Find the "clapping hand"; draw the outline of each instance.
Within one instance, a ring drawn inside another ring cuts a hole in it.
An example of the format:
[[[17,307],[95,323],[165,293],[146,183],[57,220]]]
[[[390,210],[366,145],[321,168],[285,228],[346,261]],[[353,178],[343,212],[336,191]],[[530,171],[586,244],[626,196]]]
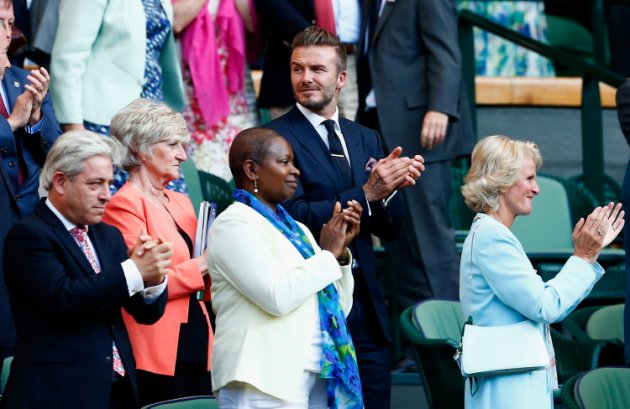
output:
[[[363,187],[366,198],[369,202],[377,201],[388,197],[394,190],[405,187],[415,185],[417,179],[425,169],[424,162],[424,158],[420,155],[416,155],[412,158],[406,157],[400,157],[402,151],[402,147],[397,147],[386,157],[379,160],[372,170],[367,182]]]
[[[360,222],[363,209],[359,202],[355,200],[347,201],[348,207],[342,210],[343,217],[347,223],[346,233],[344,243],[344,247],[347,247],[354,238],[359,234],[360,230]]]
[[[29,119],[29,124],[33,125],[40,121],[42,117],[41,109],[41,105],[46,95],[47,95],[50,78],[49,74],[44,67],[37,69],[31,70],[27,78],[31,83],[25,85],[25,89],[31,93],[33,97],[33,102],[31,112]]]
[[[573,232],[574,251],[574,255],[584,258],[592,264],[595,262],[602,248],[608,246],[618,235],[621,231],[624,225],[624,217],[625,213],[621,208],[620,202],[616,205],[611,202],[607,206],[595,208],[585,221],[582,217],[576,225]]]
[[[349,201],[348,204],[350,206],[342,211],[340,202],[336,202],[331,219],[323,225],[320,234],[320,245],[322,249],[330,251],[337,259],[344,255],[345,249],[352,239],[358,234],[362,209],[361,205],[355,201]]]
[[[136,244],[133,248],[128,251],[129,257],[136,265],[146,286],[154,286],[163,282],[166,275],[167,275],[173,253],[172,244],[168,242],[164,243],[159,239],[156,241],[151,238],[143,228],[138,237]]]

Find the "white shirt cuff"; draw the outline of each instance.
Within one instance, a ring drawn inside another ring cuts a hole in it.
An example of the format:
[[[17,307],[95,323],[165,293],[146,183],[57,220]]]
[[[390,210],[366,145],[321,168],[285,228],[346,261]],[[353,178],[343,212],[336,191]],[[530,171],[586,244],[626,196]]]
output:
[[[159,285],[145,288],[142,277],[135,263],[130,258],[121,263],[128,287],[129,296],[131,297],[137,293],[140,292],[146,304],[153,304],[166,288],[168,279],[166,276],[163,282]]]

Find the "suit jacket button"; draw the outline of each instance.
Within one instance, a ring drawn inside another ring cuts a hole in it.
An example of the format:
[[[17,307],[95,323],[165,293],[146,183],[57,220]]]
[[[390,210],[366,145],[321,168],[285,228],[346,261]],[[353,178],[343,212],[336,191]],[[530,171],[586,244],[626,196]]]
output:
[[[15,197],[16,201],[19,201],[21,198],[22,197],[18,194],[16,194]]]
[[[7,148],[5,147],[0,147],[0,153],[5,153],[7,152]]]
[[[105,357],[105,362],[109,364],[112,362],[112,358],[110,356],[106,356],[108,357]]]
[[[16,166],[16,162],[12,160],[8,162],[8,164],[11,168],[12,167]]]

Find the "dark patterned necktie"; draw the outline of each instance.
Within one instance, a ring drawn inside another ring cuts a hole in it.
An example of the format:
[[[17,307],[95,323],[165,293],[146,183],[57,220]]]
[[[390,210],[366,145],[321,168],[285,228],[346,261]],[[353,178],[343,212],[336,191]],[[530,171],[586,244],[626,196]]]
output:
[[[352,187],[352,177],[349,163],[346,157],[339,137],[335,131],[335,124],[334,120],[330,119],[322,122],[327,131],[330,154],[339,172],[346,187]]]

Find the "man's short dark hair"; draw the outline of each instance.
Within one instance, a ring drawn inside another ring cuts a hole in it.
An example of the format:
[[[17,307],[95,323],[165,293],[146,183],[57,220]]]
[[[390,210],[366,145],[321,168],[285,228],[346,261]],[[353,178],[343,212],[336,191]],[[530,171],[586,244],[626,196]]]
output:
[[[338,72],[345,71],[347,64],[347,55],[345,49],[337,36],[325,30],[316,26],[311,26],[299,32],[294,38],[291,45],[291,54],[297,47],[308,47],[313,46],[332,47],[334,48],[338,58],[337,64]]]

